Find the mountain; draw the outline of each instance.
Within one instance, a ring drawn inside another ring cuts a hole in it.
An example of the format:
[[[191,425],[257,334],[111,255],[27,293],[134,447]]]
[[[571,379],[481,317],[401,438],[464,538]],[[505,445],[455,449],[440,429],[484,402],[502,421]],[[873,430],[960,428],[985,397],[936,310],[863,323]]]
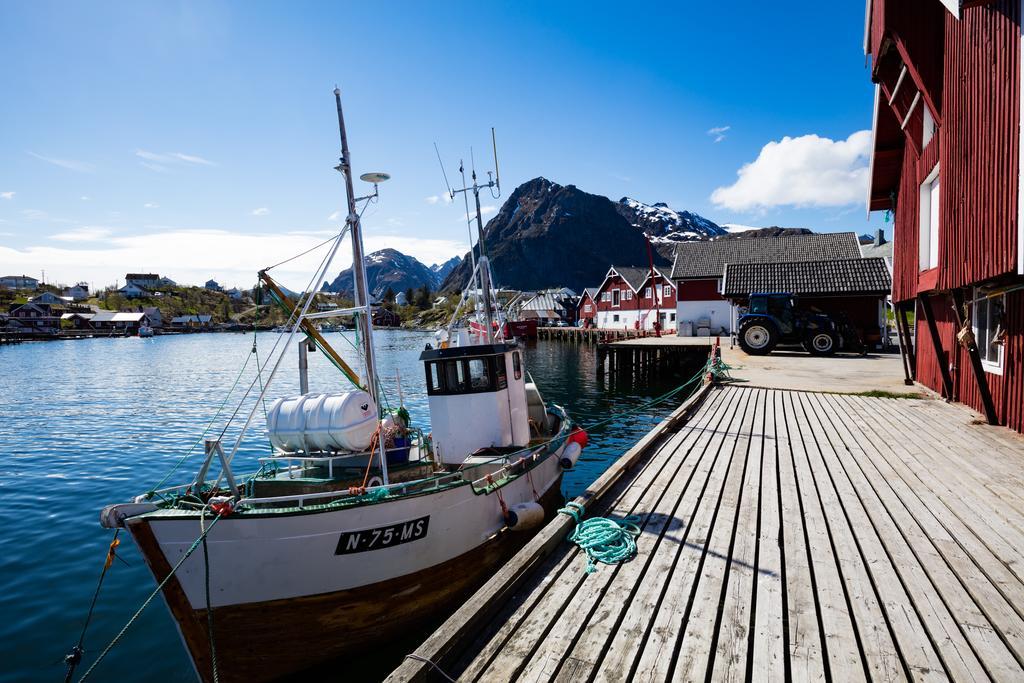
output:
[[[628,197],[622,197],[615,206],[616,210],[633,226],[643,231],[655,243],[665,243],[682,242],[714,238],[727,234],[727,229],[697,214],[686,211],[675,211],[662,202],[649,205]]]
[[[487,224],[484,231],[495,282],[498,286],[529,290],[558,285],[581,291],[585,287],[594,286],[603,279],[610,265],[643,265],[648,263],[647,242],[643,230],[633,226],[635,221],[625,219],[615,202],[605,197],[585,192],[572,185],[562,186],[539,176],[521,185],[513,191],[500,210]],[[449,291],[464,288],[469,280],[471,266],[468,257],[446,277],[440,288]],[[667,259],[656,252],[655,262],[666,265]]]
[[[378,299],[382,298],[389,287],[397,294],[411,288],[417,289],[425,285],[436,291],[438,282],[435,272],[413,257],[404,254],[394,249],[388,248],[366,255],[366,268],[368,284],[371,295]],[[325,285],[325,290],[352,296],[353,290],[353,280],[351,268],[341,272],[329,285]]]
[[[719,237],[719,239],[753,239],[769,237],[779,237],[814,234],[814,232],[806,228],[784,228],[775,226],[760,228],[746,226],[730,225],[724,226],[727,233]]]
[[[434,274],[435,280],[435,289],[441,284],[451,271],[461,263],[462,258],[458,256],[455,256],[442,264],[434,264],[429,267],[429,270]]]

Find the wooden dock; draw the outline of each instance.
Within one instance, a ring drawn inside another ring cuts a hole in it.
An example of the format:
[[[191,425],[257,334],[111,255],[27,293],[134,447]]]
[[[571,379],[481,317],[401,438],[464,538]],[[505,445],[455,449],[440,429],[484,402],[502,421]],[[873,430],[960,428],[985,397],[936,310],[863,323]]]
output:
[[[599,376],[609,373],[634,375],[640,377],[646,377],[656,372],[677,371],[705,362],[717,342],[717,337],[680,337],[673,335],[649,336],[622,340],[599,344],[597,350],[597,362],[596,369]]]
[[[770,389],[708,386],[640,442],[580,497],[590,514],[637,517],[642,528],[636,559],[588,574],[580,550],[563,539],[574,523],[563,515],[550,523],[392,674],[390,681],[440,680],[435,665],[458,680],[600,680],[1024,680],[1024,440],[1007,430],[974,424],[971,411],[934,400],[877,398]]]

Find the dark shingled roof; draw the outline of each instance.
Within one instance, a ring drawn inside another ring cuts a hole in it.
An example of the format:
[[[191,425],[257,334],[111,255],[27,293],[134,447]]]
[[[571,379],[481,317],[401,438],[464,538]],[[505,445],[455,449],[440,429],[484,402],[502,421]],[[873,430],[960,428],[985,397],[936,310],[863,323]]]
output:
[[[725,267],[724,284],[724,296],[729,297],[745,297],[752,293],[766,293],[781,292],[802,295],[887,294],[891,288],[891,277],[884,259],[875,257],[837,260],[826,260],[766,263],[739,263],[729,264]]]
[[[858,237],[852,232],[845,232],[750,239],[725,239],[684,243],[677,245],[671,278],[678,279],[721,277],[726,264],[832,260],[860,258]]]

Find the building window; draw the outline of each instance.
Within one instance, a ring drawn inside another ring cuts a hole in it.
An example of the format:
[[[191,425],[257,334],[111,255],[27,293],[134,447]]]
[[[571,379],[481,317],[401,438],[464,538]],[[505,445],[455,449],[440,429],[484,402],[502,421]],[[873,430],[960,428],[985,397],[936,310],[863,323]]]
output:
[[[663,298],[667,298],[671,297],[672,289],[670,285],[662,285],[662,294]]]
[[[652,294],[651,287],[646,287],[644,290],[644,298],[649,299],[651,298]]]
[[[671,313],[670,316],[671,323],[676,321],[676,313]]]
[[[1002,375],[1003,367],[1004,343],[1006,334],[1005,327],[1005,295],[989,298],[982,295],[980,291],[976,290],[972,308],[972,326],[983,367],[986,371]]]
[[[624,294],[625,301],[626,300],[632,300],[633,296],[632,297],[633,293],[631,290],[626,290]]]
[[[601,300],[605,302],[606,302],[610,301],[611,297],[610,292],[604,291],[601,295]]]
[[[591,304],[585,304],[584,307],[584,311],[587,312],[592,312],[592,308],[593,308]]]
[[[616,289],[611,291],[612,297],[612,306],[620,306],[620,289]]]
[[[920,190],[920,230],[919,253],[919,270],[927,270],[938,266],[939,245],[940,207],[940,168],[937,163],[933,170],[922,184]]]
[[[613,314],[612,319],[613,317],[613,322],[619,322],[620,318],[621,317],[617,314]]]
[[[922,142],[921,150],[925,149],[928,145],[934,134],[936,128],[934,119],[929,108],[926,104],[923,108],[923,119]]]

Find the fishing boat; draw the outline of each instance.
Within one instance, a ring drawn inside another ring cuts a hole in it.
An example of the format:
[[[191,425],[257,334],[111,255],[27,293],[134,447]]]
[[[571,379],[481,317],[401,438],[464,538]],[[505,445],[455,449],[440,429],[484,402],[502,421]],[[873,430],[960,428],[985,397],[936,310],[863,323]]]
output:
[[[359,204],[376,200],[386,173],[360,175],[374,186],[371,195],[355,197],[340,91],[334,90],[341,138],[340,171],[345,180],[348,213],[344,229],[325,247],[330,250],[305,292],[294,299],[265,271],[259,272],[263,284],[289,313],[289,323],[260,371],[259,383],[238,418],[247,417],[233,442],[207,438],[199,471],[178,485],[148,492],[100,511],[103,526],[127,530],[140,550],[176,623],[198,677],[205,681],[266,681],[356,653],[367,655],[464,598],[501,565],[558,508],[563,469],[573,467],[587,439],[561,406],[546,403],[527,372],[521,348],[503,337],[487,258],[481,243],[473,274],[477,299],[465,298],[449,325],[421,353],[430,419],[429,434],[413,425],[406,409],[383,410],[387,389],[376,371],[371,304],[365,270]],[[310,312],[313,295],[346,238],[352,247],[355,301],[353,308]],[[273,449],[253,474],[235,475],[231,464],[266,399],[272,401],[266,411],[266,434]],[[358,373],[319,335],[320,320],[353,315],[357,322],[360,367]],[[306,353],[319,348],[353,386],[335,393],[309,392]],[[299,354],[300,394],[274,397],[275,375],[296,346]]]
[[[138,332],[138,336],[141,338],[149,338],[154,336],[154,329],[147,325],[140,325]]]

